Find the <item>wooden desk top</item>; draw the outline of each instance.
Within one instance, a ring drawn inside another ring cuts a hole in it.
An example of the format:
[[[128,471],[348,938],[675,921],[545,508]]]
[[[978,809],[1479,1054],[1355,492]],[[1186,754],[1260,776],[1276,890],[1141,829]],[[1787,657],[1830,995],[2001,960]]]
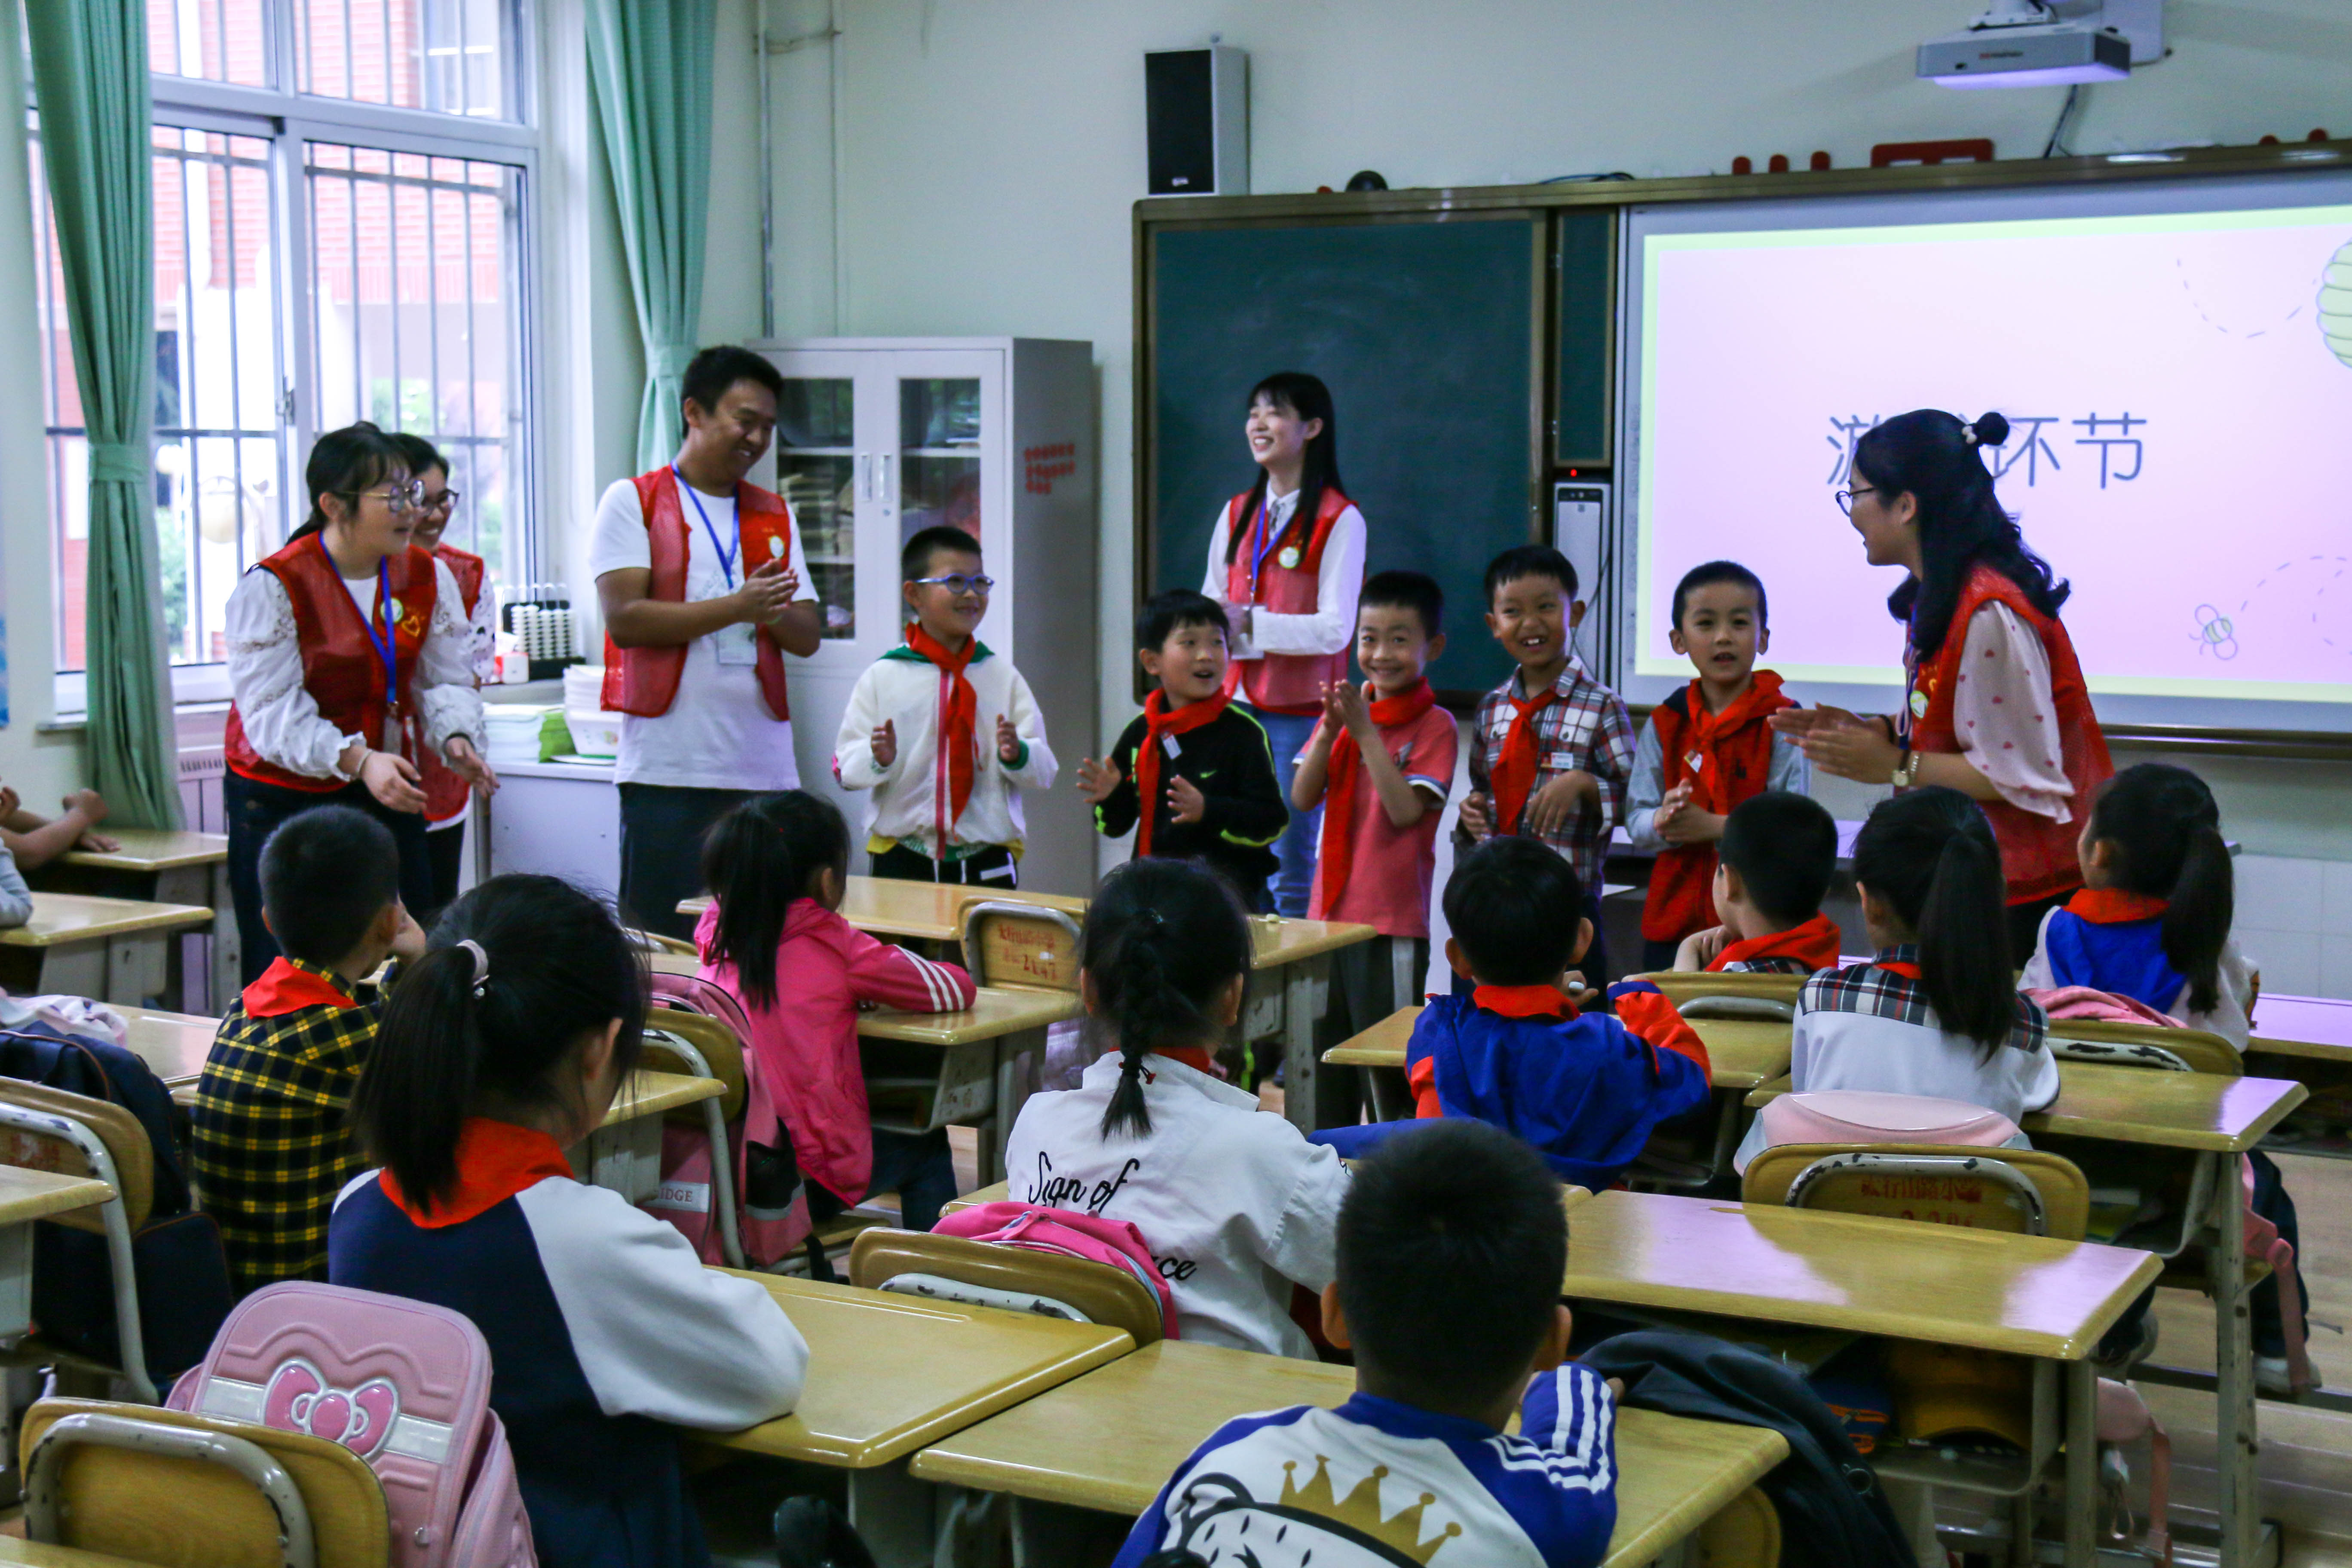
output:
[[[116,1195],[114,1187],[94,1179],[12,1166],[0,1166],[0,1225],[13,1225],[105,1203]]]
[[[1570,1298],[1696,1311],[2070,1361],[2086,1358],[2101,1335],[2161,1269],[2156,1257],[2135,1249],[1979,1231],[1933,1224],[1612,1190],[1575,1209],[1563,1292]]]
[[[725,1085],[719,1079],[653,1071],[640,1071],[623,1088],[604,1117],[603,1126],[607,1127],[719,1097],[725,1093]]]
[[[1132,1352],[1134,1341],[1122,1330],[761,1274],[745,1274],[769,1289],[809,1344],[809,1379],[794,1413],[736,1434],[691,1436],[722,1447],[847,1468],[866,1468],[884,1464]]]
[[[1040,1028],[1078,1016],[1083,1006],[1076,993],[982,987],[977,993],[974,1007],[950,1013],[925,1014],[886,1009],[859,1015],[857,1030],[861,1038],[911,1041],[945,1047],[978,1043],[1024,1030]]]
[[[950,942],[961,937],[963,905],[984,899],[1024,902],[1057,909],[1083,921],[1088,900],[1069,896],[970,886],[940,885],[854,875],[846,877],[845,897],[838,912],[853,925],[876,936]],[[698,918],[712,900],[706,895],[680,901],[678,911]]]
[[[1186,1342],[1160,1342],[934,1444],[916,1455],[909,1468],[915,1477],[1131,1517],[1150,1507],[1169,1476],[1217,1426],[1241,1415],[1305,1404],[1332,1408],[1354,1392],[1353,1370]],[[1617,1432],[1619,1520],[1604,1563],[1619,1568],[1649,1563],[1787,1456],[1785,1438],[1766,1429],[1731,1426],[1637,1410],[1621,1410]]]
[[[201,1075],[221,1022],[215,1018],[121,1005],[112,1005],[129,1024],[126,1044],[168,1087],[193,1081]]]
[[[134,827],[101,827],[100,832],[117,840],[120,847],[113,851],[70,850],[58,858],[64,864],[138,873],[157,872],[226,861],[229,839],[225,835]]]
[[[29,922],[22,927],[0,931],[0,944],[40,948],[82,943],[140,932],[211,924],[215,912],[208,908],[68,893],[37,891],[32,894],[34,910]]]
[[[2240,1154],[2254,1147],[2309,1095],[2305,1085],[2290,1080],[2175,1072],[2127,1066],[2060,1060],[2061,1094],[2048,1109],[2028,1114],[2020,1124],[2027,1133],[2080,1137],[2105,1142]],[[1790,1089],[1786,1075],[1758,1087],[1747,1099],[1749,1106],[1759,1106]]]
[[[1788,1070],[1790,1059],[1790,1026],[1787,1022],[1728,1018],[1694,1018],[1687,1021],[1708,1048],[1714,1087],[1727,1089],[1749,1089]],[[1322,1062],[1332,1065],[1402,1068],[1413,1024],[1423,1009],[1408,1006],[1323,1054]]]
[[[1248,921],[1253,940],[1255,969],[1263,970],[1328,952],[1371,939],[1378,934],[1372,927],[1362,924],[1301,920],[1253,918]]]
[[[2352,1002],[2334,999],[2276,994],[2265,992],[2256,1000],[2254,1026],[2247,1048],[2250,1052],[2352,1061]]]

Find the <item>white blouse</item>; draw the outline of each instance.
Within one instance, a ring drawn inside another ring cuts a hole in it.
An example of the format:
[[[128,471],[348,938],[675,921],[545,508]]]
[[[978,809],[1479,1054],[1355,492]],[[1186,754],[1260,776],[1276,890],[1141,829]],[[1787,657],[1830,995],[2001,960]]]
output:
[[[320,779],[341,779],[337,758],[355,742],[375,747],[381,738],[342,733],[323,717],[306,686],[295,616],[286,587],[274,573],[257,566],[247,570],[228,599],[226,619],[226,650],[234,702],[247,740],[264,760],[289,772]],[[481,699],[475,688],[474,637],[460,590],[446,563],[436,558],[436,607],[417,655],[413,686],[427,745],[440,752],[452,736],[464,735],[479,750],[486,745]]]
[[[1969,620],[1953,700],[1953,727],[1965,759],[1985,775],[2004,801],[2021,810],[2059,821],[2068,820],[2074,789],[2063,765],[2049,654],[2039,636],[2007,605],[1996,601],[1981,605]]]
[[[1311,613],[1277,613],[1260,605],[1248,613],[1249,635],[1242,636],[1241,618],[1228,597],[1227,547],[1231,502],[1219,510],[1211,541],[1202,592],[1226,607],[1234,624],[1234,659],[1254,659],[1268,654],[1326,656],[1350,648],[1356,638],[1358,603],[1362,585],[1367,548],[1367,525],[1360,510],[1351,503],[1335,520],[1318,563],[1317,608]],[[1285,526],[1301,494],[1296,490],[1269,501],[1269,526],[1277,531]]]

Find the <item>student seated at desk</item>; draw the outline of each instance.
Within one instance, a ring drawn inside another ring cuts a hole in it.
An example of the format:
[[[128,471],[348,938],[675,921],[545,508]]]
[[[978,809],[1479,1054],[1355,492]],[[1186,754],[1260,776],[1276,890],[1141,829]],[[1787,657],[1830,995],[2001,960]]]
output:
[[[962,968],[921,958],[857,930],[839,914],[851,849],[845,820],[830,803],[798,790],[755,796],[725,815],[706,835],[701,872],[714,898],[695,931],[703,976],[737,997],[753,1031],[746,1044],[777,1098],[800,1171],[834,1200],[824,1219],[877,1191],[898,1191],[904,1228],[928,1231],[955,1193],[955,1178],[945,1128],[913,1135],[871,1126],[856,1027],[859,1008],[879,1005],[930,1014],[971,1006],[977,989]]]
[[[0,929],[21,927],[29,921],[34,909],[31,893],[10,851],[4,846],[0,846]]]
[[[1399,1138],[1360,1166],[1339,1217],[1337,1280],[1322,1293],[1323,1323],[1330,1340],[1354,1349],[1358,1392],[1338,1409],[1301,1406],[1228,1421],[1188,1458],[1133,1529],[1115,1568],[1136,1568],[1163,1551],[1210,1566],[1275,1562],[1256,1553],[1279,1538],[1281,1563],[1356,1563],[1437,1561],[1584,1568],[1603,1559],[1616,1521],[1615,1390],[1590,1368],[1563,1363],[1572,1320],[1557,1298],[1566,1262],[1568,1227],[1558,1182],[1524,1143],[1477,1123],[1446,1123]],[[1516,1410],[1522,1432],[1504,1435]]]
[[[1767,790],[1739,804],[1725,818],[1712,877],[1712,899],[1720,924],[1682,939],[1673,968],[1685,971],[1810,974],[1838,963],[1843,932],[1819,910],[1834,876],[1837,849],[1836,824],[1824,808],[1805,795]]]
[[[1306,1358],[1313,1353],[1307,1334],[1287,1314],[1292,1282],[1320,1291],[1333,1277],[1333,1228],[1349,1177],[1334,1152],[1308,1143],[1285,1118],[1259,1112],[1256,1096],[1224,1081],[1211,1055],[1240,1017],[1254,954],[1246,918],[1229,884],[1200,865],[1142,858],[1108,875],[1087,913],[1080,949],[1081,991],[1087,1012],[1116,1033],[1119,1048],[1086,1068],[1078,1089],[1032,1095],[1013,1127],[1005,1158],[1013,1198],[1132,1222],[1172,1289],[1181,1339]]]
[[[366,979],[391,955],[411,960],[424,953],[425,937],[401,902],[399,853],[390,832],[373,817],[347,806],[328,805],[291,817],[268,837],[259,860],[265,918],[281,953],[230,1005],[202,1072],[193,1112],[192,1156],[204,1208],[216,1218],[238,1296],[281,1280],[326,1278],[329,1216],[337,1193],[364,1167],[345,1124],[346,1109],[375,1038],[386,993]]]
[[[2016,1121],[2055,1100],[2061,1087],[2043,1009],[2014,990],[1999,847],[1981,809],[1959,791],[1929,785],[1906,791],[1875,806],[1856,839],[1853,855],[1858,891],[1875,956],[1871,963],[1814,975],[1801,991],[1791,1034],[1791,1088],[1796,1091],[1864,1090],[1935,1097],[1979,1106]],[[1769,1143],[1761,1118],[1752,1125],[1733,1163],[1738,1169]]]
[[[597,1128],[640,1057],[647,986],[613,912],[585,893],[553,877],[508,875],[471,889],[436,924],[432,950],[394,994],[352,1108],[361,1142],[383,1167],[355,1179],[338,1199],[330,1233],[331,1282],[436,1303],[467,1315],[486,1336],[492,1362],[491,1407],[505,1426],[541,1568],[697,1568],[709,1561],[669,1426],[737,1430],[791,1411],[802,1389],[808,1352],[799,1333],[759,1283],[703,1268],[682,1234],[608,1190],[575,1181],[564,1152]]]
[[[0,848],[24,870],[34,870],[72,849],[111,852],[121,847],[118,840],[94,830],[110,815],[110,805],[97,790],[84,788],[64,798],[61,815],[52,820],[24,809],[17,792],[0,782]]]
[[[1500,837],[1480,845],[1460,858],[1444,892],[1448,963],[1476,987],[1469,994],[1433,995],[1417,1020],[1407,1048],[1407,1075],[1422,1118],[1468,1118],[1496,1125],[1534,1145],[1560,1178],[1595,1190],[1612,1184],[1642,1151],[1657,1123],[1706,1106],[1711,1094],[1708,1052],[1670,1001],[1647,981],[1629,980],[1609,989],[1616,1012],[1581,1015],[1569,993],[1567,973],[1591,939],[1582,890],[1568,862],[1535,839]],[[1411,1123],[1389,1123],[1317,1135],[1343,1148],[1394,1134]]]

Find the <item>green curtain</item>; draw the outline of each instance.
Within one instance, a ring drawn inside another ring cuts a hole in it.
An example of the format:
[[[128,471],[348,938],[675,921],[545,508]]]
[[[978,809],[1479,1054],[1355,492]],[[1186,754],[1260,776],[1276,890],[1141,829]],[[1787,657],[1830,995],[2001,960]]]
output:
[[[639,422],[636,467],[648,471],[671,460],[684,435],[679,404],[682,372],[696,352],[700,313],[709,186],[716,0],[586,0],[586,34],[590,73],[604,135],[647,374]]]
[[[144,0],[34,0],[26,8],[27,36],[76,369],[89,440],[89,535],[86,627],[88,768],[121,823],[177,828],[181,821],[153,504],[152,433],[155,356],[149,70]]]

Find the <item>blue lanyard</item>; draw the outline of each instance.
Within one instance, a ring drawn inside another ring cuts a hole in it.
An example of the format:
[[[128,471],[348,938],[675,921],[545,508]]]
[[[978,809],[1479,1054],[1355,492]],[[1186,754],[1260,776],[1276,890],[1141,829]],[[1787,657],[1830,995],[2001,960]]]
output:
[[[678,489],[691,500],[719,559],[728,587],[731,590],[735,584],[735,568],[741,546],[741,539],[739,510],[737,537],[734,546],[731,550],[720,542],[698,494],[673,465],[672,471]]]
[[[1252,601],[1256,601],[1264,562],[1276,540],[1271,526],[1271,496],[1262,498],[1257,521],[1258,537],[1255,550],[1250,583]]]
[[[386,685],[385,702],[395,710],[399,704],[396,661],[396,627],[389,611],[388,561],[379,561],[376,577],[375,615],[365,623],[371,643],[381,656],[384,666]],[[383,636],[378,637],[375,621],[383,622]]]

